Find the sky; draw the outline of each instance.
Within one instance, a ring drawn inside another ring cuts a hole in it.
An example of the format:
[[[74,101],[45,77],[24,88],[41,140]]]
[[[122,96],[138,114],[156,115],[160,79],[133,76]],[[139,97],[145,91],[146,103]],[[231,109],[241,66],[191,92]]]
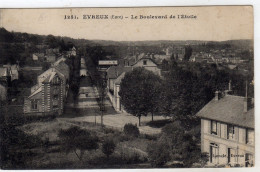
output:
[[[205,40],[218,41],[238,39],[253,39],[253,6],[208,6],[206,7],[162,7],[140,8],[89,8],[45,9],[0,9],[0,25],[9,31],[22,32],[44,35],[51,34],[57,36],[66,36],[74,38],[80,38],[92,40],[94,39],[103,40],[126,41],[161,40]],[[108,15],[109,19],[83,19],[83,15]],[[167,19],[139,19],[140,15],[147,16],[167,16]],[[192,15],[198,17],[195,19],[177,19],[178,15]],[[66,15],[76,15],[79,19],[64,19]],[[123,16],[123,19],[111,19],[111,15],[118,16]],[[137,19],[131,19],[131,15],[139,17]],[[172,15],[176,17],[173,19],[169,18]]]

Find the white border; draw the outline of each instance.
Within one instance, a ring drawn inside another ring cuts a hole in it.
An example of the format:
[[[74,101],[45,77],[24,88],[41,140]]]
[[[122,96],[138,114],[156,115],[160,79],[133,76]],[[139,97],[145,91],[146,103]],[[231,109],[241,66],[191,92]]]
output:
[[[171,170],[185,171],[214,171],[239,171],[260,171],[259,145],[260,141],[260,135],[259,131],[260,127],[258,124],[260,122],[259,111],[260,100],[259,102],[260,94],[260,70],[256,67],[260,65],[260,61],[259,57],[260,53],[260,23],[259,25],[260,17],[260,0],[196,0],[198,1],[190,0],[177,0],[173,1],[169,0],[122,0],[0,0],[0,8],[57,8],[80,7],[126,7],[165,6],[187,6],[222,5],[253,5],[254,9],[254,34],[255,70],[255,125],[255,136],[256,140],[255,155],[255,164],[256,164],[255,168],[247,168],[225,169],[207,169],[203,168],[195,169],[155,169],[143,170],[135,169],[129,171],[173,171]],[[107,172],[118,171],[123,169],[112,170],[102,170]],[[90,170],[94,172],[100,170]],[[58,170],[53,170],[53,172],[60,171]],[[74,171],[73,169],[68,171]],[[85,169],[80,171],[86,171]],[[130,170],[122,170],[124,171],[128,171]]]

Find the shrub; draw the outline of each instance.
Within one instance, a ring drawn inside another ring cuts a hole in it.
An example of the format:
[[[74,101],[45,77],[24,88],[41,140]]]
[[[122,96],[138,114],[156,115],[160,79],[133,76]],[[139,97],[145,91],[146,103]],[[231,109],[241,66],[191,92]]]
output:
[[[111,139],[106,139],[102,145],[102,152],[107,156],[107,160],[108,159],[110,155],[114,152],[116,146],[113,140]]]
[[[58,136],[61,140],[63,148],[66,152],[66,153],[73,152],[74,152],[81,162],[85,150],[89,150],[88,151],[95,149],[98,149],[99,144],[98,146],[99,139],[96,135],[96,134],[87,130],[84,130],[76,126],[73,126],[73,127],[63,130],[61,129],[59,132]],[[80,154],[79,156],[76,152],[76,148],[80,150]]]
[[[166,144],[156,141],[154,141],[150,143],[147,148],[148,156],[150,162],[153,167],[161,167],[167,163],[170,159],[170,155],[168,146]]]
[[[129,136],[138,137],[140,134],[139,130],[137,126],[130,123],[126,124],[125,123],[124,129],[124,133]]]

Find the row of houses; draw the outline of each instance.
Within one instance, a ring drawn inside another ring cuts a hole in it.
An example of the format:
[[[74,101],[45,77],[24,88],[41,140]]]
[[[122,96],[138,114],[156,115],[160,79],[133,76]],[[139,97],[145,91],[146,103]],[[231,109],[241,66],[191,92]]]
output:
[[[74,48],[73,46],[69,51],[65,51],[61,53],[60,52],[59,48],[47,49],[46,48],[45,53],[33,53],[32,55],[32,59],[35,61],[48,62],[52,63],[56,61],[58,59],[62,57],[68,57],[75,56],[77,55],[76,50],[75,46]]]
[[[203,63],[201,62],[210,63],[226,63],[239,64],[247,62],[249,60],[244,60],[239,56],[224,56],[220,54],[212,53],[193,53],[191,57],[190,58],[190,62],[196,62]]]
[[[55,113],[59,114],[59,115],[63,113],[63,109],[65,98],[66,98],[69,86],[68,84],[69,82],[69,67],[65,62],[66,58],[62,57],[55,62],[54,62],[50,68],[41,74],[37,77],[37,84],[31,87],[30,91],[30,95],[26,96],[24,100],[24,113],[27,114],[36,114],[40,115],[47,114],[51,114]]]

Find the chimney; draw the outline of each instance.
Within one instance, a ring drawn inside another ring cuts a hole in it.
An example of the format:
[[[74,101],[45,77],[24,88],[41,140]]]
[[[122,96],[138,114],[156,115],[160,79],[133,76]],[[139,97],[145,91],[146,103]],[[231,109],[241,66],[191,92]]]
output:
[[[225,90],[225,95],[231,94],[232,92],[231,84],[231,80],[230,79],[228,86],[228,90]]]
[[[217,91],[215,93],[215,99],[217,102],[220,98],[220,93],[221,92]]]

